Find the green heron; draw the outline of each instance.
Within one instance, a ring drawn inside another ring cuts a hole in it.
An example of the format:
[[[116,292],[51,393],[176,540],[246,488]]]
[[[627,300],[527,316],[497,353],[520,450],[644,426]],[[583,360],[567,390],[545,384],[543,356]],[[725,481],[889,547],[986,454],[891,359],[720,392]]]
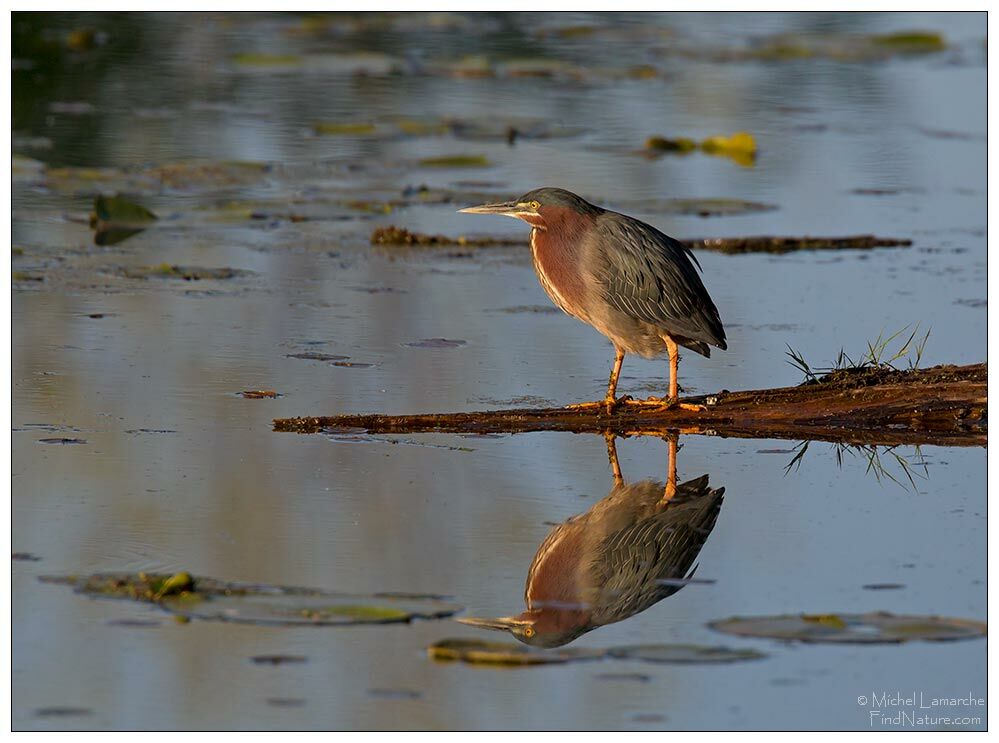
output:
[[[596,328],[613,342],[616,354],[604,404],[610,414],[617,403],[616,387],[626,352],[652,358],[666,352],[670,362],[669,405],[677,402],[679,345],[710,357],[710,345],[726,350],[725,332],[718,313],[697,272],[701,265],[686,246],[649,225],[631,217],[595,206],[573,193],[559,188],[538,188],[513,201],[465,208],[461,212],[477,214],[496,214],[520,219],[532,226],[530,241],[535,269],[544,290],[562,311]],[[651,397],[650,402],[663,403]]]
[[[608,438],[608,449],[616,482],[610,494],[587,511],[553,528],[541,544],[528,571],[525,593],[526,610],[517,616],[493,619],[459,618],[461,622],[478,627],[508,631],[523,643],[544,647],[560,647],[594,628],[629,618],[681,589],[694,576],[692,566],[715,523],[723,500],[724,488],[709,489],[708,475],[676,485],[674,439],[670,446],[670,469],[666,484],[649,480],[628,485],[621,477],[612,436]]]

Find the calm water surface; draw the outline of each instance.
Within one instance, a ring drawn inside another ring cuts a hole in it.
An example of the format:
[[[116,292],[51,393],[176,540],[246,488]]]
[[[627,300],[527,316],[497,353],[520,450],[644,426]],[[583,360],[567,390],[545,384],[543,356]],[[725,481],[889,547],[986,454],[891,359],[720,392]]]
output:
[[[444,637],[494,637],[448,620],[392,626],[288,629],[193,622],[184,626],[145,606],[93,601],[36,580],[41,574],[189,570],[196,575],[364,592],[384,590],[446,593],[479,617],[520,612],[528,566],[551,524],[587,510],[614,487],[602,438],[552,433],[482,438],[436,435],[356,438],[273,434],[271,418],[353,411],[415,412],[574,402],[602,395],[613,351],[597,332],[548,308],[525,249],[399,250],[369,247],[370,230],[387,223],[432,233],[524,235],[522,224],[454,214],[470,200],[377,212],[343,206],[345,201],[393,198],[418,185],[508,195],[557,184],[639,215],[675,236],[871,234],[912,238],[912,248],[767,256],[697,255],[729,335],[729,351],[683,359],[681,381],[688,392],[787,385],[802,378],[783,358],[788,343],[818,367],[908,325],[932,330],[921,364],[980,362],[985,358],[986,216],[984,15],[546,16],[539,31],[535,15],[305,19],[295,16],[14,16],[14,139],[14,177],[14,255],[13,549],[42,559],[13,562],[13,720],[15,728],[869,728],[859,695],[985,696],[985,641],[887,646],[792,646],[720,636],[705,623],[732,615],[884,611],[986,619],[985,450],[926,447],[914,489],[889,453],[882,462],[907,488],[868,470],[867,456],[812,442],[799,467],[785,474],[795,442],[683,437],[677,463],[681,480],[704,475],[727,492],[715,526],[698,557],[701,579],[638,615],[581,636],[570,647],[682,642],[756,648],[766,660],[722,666],[656,665],[625,660],[510,670],[431,662],[424,647]],[[945,52],[862,62],[822,58],[738,63],[681,56],[678,47],[747,48],[775,34],[870,34],[913,29],[939,31],[949,42]],[[97,248],[84,220],[96,193],[121,189],[163,217],[154,227],[114,247]],[[703,137],[742,130],[754,133],[761,151],[754,168],[701,154],[652,160],[633,154],[651,134]],[[266,163],[249,177],[208,176],[139,187],[125,178],[148,167],[188,161]],[[470,55],[576,66],[551,77],[459,77],[441,71]],[[617,443],[626,481],[666,479],[666,444],[642,437]],[[775,211],[708,218],[670,214],[660,203],[673,197],[742,199],[774,205]],[[253,273],[227,281],[129,280],[120,268],[164,264],[238,268]],[[500,125],[490,136],[381,136],[396,120],[438,121],[446,117]],[[666,362],[627,358],[621,391],[661,395]],[[505,122],[525,122],[574,136],[504,141]],[[491,167],[428,168],[422,157],[483,154]],[[316,122],[376,123],[376,133],[317,137]],[[100,31],[95,50],[67,52],[64,35],[84,27]],[[287,357],[309,351],[349,357],[352,368]],[[305,664],[258,666],[252,655],[305,655]],[[455,349],[407,346],[427,337],[466,341]],[[63,167],[113,169],[101,177],[59,174]],[[243,400],[247,389],[276,389],[277,400]],[[579,24],[601,26],[596,34],[555,33]],[[624,74],[637,64],[655,67],[654,78]],[[160,620],[152,626],[120,626],[122,619]],[[281,219],[296,210],[312,221]]]

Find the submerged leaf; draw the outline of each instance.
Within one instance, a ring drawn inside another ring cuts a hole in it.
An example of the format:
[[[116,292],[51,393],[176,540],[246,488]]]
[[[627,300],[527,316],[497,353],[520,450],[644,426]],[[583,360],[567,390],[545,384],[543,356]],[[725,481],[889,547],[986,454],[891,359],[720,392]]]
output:
[[[613,658],[639,660],[650,662],[685,664],[714,663],[725,663],[759,659],[767,657],[764,653],[751,649],[739,649],[720,646],[710,646],[687,644],[665,644],[661,645],[640,645],[611,648],[607,655]]]
[[[711,622],[708,626],[718,631],[733,635],[815,643],[897,643],[913,640],[942,641],[984,637],[987,633],[987,624],[973,620],[927,616],[915,616],[895,615],[883,612],[873,612],[864,614],[811,614],[750,617],[737,617]]]
[[[297,626],[320,626],[409,622],[416,618],[431,619],[448,617],[462,610],[460,606],[434,598],[414,595],[375,594],[365,595],[338,593],[306,588],[222,582],[211,578],[195,578],[185,571],[174,574],[97,574],[89,576],[42,576],[42,582],[72,585],[77,592],[96,598],[107,598],[152,603],[184,620],[197,619],[264,625]]]

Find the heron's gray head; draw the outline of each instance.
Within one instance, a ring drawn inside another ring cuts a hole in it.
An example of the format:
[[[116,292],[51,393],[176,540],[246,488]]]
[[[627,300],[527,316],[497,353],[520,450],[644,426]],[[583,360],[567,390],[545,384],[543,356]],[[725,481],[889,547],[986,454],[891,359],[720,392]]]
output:
[[[544,187],[532,190],[515,200],[464,208],[458,211],[463,213],[503,215],[520,219],[536,227],[544,228],[547,223],[555,220],[591,218],[604,211],[575,194],[560,188]]]

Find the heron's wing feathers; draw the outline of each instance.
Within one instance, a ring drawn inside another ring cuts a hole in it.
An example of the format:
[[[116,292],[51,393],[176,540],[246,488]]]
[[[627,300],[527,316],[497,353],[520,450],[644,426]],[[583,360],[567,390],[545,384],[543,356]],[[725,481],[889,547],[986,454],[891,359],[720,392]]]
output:
[[[691,568],[715,524],[723,500],[724,488],[710,490],[705,476],[678,486],[676,494],[664,509],[613,534],[603,543],[594,568],[602,586],[603,605],[595,610],[595,621],[599,624],[618,621],[641,611],[681,589],[682,585],[660,583],[664,580],[681,580],[692,576]]]
[[[644,223],[614,212],[606,212],[599,217],[596,241],[601,257],[596,273],[604,291],[604,299],[617,310],[635,319],[659,327],[672,336],[726,348],[725,335],[718,311],[704,287],[695,267],[700,268],[693,254],[685,245]]]

